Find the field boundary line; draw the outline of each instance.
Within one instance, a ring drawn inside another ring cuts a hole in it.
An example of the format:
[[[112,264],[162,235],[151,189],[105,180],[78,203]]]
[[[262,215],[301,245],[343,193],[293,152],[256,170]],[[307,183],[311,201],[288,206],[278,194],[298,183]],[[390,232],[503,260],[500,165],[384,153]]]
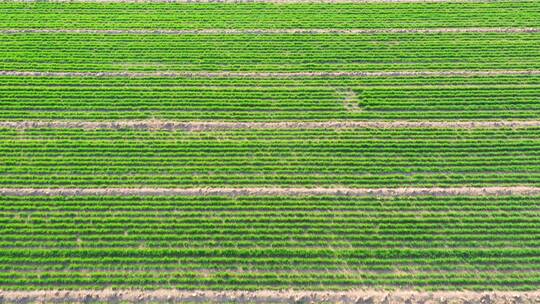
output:
[[[540,75],[540,70],[450,70],[428,71],[374,71],[352,72],[341,71],[339,72],[207,72],[196,71],[190,72],[168,72],[164,71],[148,72],[128,72],[124,71],[118,72],[50,72],[28,71],[12,71],[0,70],[0,76],[39,77],[138,77],[142,78],[147,77],[175,77],[198,78],[227,78],[231,77],[246,78],[281,78],[326,77],[398,77],[421,76],[431,77],[446,76],[501,76],[505,75],[516,76],[524,75],[522,76]]]
[[[21,130],[42,128],[57,129],[82,129],[86,130],[107,129],[130,129],[160,131],[172,131],[176,130],[189,131],[199,131],[257,129],[263,130],[310,129],[401,129],[414,128],[437,129],[472,129],[535,128],[540,127],[540,120],[522,121],[334,121],[308,122],[292,121],[270,122],[233,122],[211,121],[195,121],[191,122],[173,121],[147,120],[136,121],[120,120],[118,121],[6,121],[0,121],[0,128],[21,129]]]
[[[45,0],[45,2],[58,3],[103,3],[285,3],[283,4],[290,3],[487,3],[496,2],[499,0]],[[19,2],[26,3],[43,2],[43,0],[13,0],[9,2]]]
[[[540,33],[540,28],[527,28],[477,27],[471,27],[469,28],[440,28],[406,29],[395,28],[383,29],[211,29],[189,30],[176,30],[158,29],[152,30],[136,29],[114,30],[84,29],[0,29],[0,34],[46,33],[85,34],[104,34],[111,35],[134,34],[173,35],[198,35],[205,34],[228,35],[240,35],[244,34],[257,35],[280,34],[351,34],[359,35],[360,34],[430,34],[453,33]]]
[[[439,187],[427,188],[316,188],[38,188],[0,188],[0,196],[233,196],[332,196],[387,197],[432,196],[498,196],[521,195],[540,195],[540,187],[514,186],[516,187],[463,187],[443,188]]]
[[[385,303],[389,304],[406,303],[478,303],[517,303],[515,299],[519,299],[519,303],[535,303],[540,300],[540,291],[522,292],[515,292],[494,291],[484,292],[462,291],[442,291],[426,292],[398,290],[389,292],[372,290],[334,291],[273,291],[269,290],[251,291],[244,291],[178,290],[174,289],[142,290],[131,289],[127,290],[118,290],[106,289],[104,290],[47,290],[25,291],[0,291],[0,296],[2,300],[8,303],[82,302],[86,303],[95,302],[105,302],[116,303],[123,302],[138,303],[161,302],[218,303],[333,303],[351,304],[356,303]]]
[[[421,76],[429,77],[460,76],[527,76],[540,75],[540,70],[443,70],[441,71],[389,71],[367,72],[194,72],[166,72],[162,71],[150,72],[52,72],[18,71],[0,71],[0,76],[39,77],[144,77],[172,77],[201,78],[222,78],[232,77],[263,78],[286,78],[309,77],[398,77]]]

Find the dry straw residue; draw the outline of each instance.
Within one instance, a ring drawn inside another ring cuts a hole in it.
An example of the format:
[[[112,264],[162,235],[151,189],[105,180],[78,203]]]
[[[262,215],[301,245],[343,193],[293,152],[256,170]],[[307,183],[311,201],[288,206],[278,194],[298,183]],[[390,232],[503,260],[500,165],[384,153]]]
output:
[[[513,75],[515,76],[540,75],[540,70],[451,70],[429,71],[390,71],[368,72],[268,72],[179,72],[166,72],[162,71],[148,72],[49,72],[27,71],[8,71],[4,70],[0,72],[0,76],[40,77],[143,77],[164,77],[209,78],[225,78],[229,77],[244,78],[292,78],[315,77],[416,77],[420,76],[431,77],[461,76],[465,77],[482,76],[496,76]]]
[[[26,129],[41,128],[68,129],[84,129],[88,130],[101,129],[118,129],[161,130],[205,131],[222,130],[257,129],[372,129],[398,129],[415,128],[438,129],[450,128],[455,129],[488,129],[511,128],[535,128],[540,127],[540,120],[520,121],[401,121],[331,121],[311,122],[293,121],[271,122],[238,122],[204,121],[185,122],[179,121],[145,120],[135,121],[121,120],[117,121],[4,121],[0,122],[0,128]],[[351,111],[360,111],[361,107],[357,105],[356,95],[346,97],[344,102],[347,109]]]
[[[526,28],[504,27],[470,27],[466,28],[435,28],[413,29],[403,28],[369,29],[303,29],[299,28],[279,29],[210,29],[188,30],[152,29],[130,29],[120,30],[116,29],[112,30],[107,29],[103,30],[97,29],[1,29],[0,34],[18,34],[35,33],[54,34],[58,33],[75,34],[95,34],[118,35],[206,35],[263,35],[286,34],[304,34],[308,35],[317,34],[345,34],[349,35],[390,34],[433,34],[456,33],[536,33],[540,32],[540,28],[524,27]]]
[[[540,187],[533,187],[518,186],[514,187],[465,187],[443,188],[438,187],[426,188],[54,188],[48,189],[26,188],[0,188],[0,195],[9,196],[252,196],[323,196],[327,195],[338,196],[381,197],[428,196],[493,196],[516,195],[540,195]]]
[[[202,291],[188,291],[168,289],[154,290],[108,290],[82,290],[64,291],[60,290],[40,291],[0,291],[0,299],[4,303],[67,303],[80,302],[89,303],[93,302],[110,303],[128,302],[133,303],[185,302],[194,303],[328,303],[355,304],[361,303],[380,304],[401,304],[405,303],[416,304],[425,303],[440,304],[447,303],[460,304],[471,303],[494,304],[519,304],[538,303],[540,299],[540,292],[435,292],[397,291],[389,292],[366,290],[335,292],[329,291]]]

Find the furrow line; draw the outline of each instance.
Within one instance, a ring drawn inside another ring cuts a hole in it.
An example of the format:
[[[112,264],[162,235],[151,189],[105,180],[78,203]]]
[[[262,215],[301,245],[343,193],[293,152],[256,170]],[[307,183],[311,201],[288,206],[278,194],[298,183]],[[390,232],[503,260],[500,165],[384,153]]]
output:
[[[0,121],[0,128],[21,129],[35,129],[39,128],[62,129],[83,129],[87,130],[104,129],[131,129],[156,131],[160,130],[171,131],[175,130],[194,131],[230,130],[251,129],[266,130],[299,129],[400,129],[415,128],[438,129],[474,129],[535,128],[540,127],[540,120],[512,121],[393,121],[332,121],[310,122],[292,121],[270,122],[233,122],[211,121],[195,121],[191,122],[150,120],[121,120],[117,121]]]
[[[514,186],[516,187],[465,187],[443,188],[438,187],[428,188],[46,188],[0,188],[0,196],[233,196],[327,196],[390,197],[425,196],[496,196],[519,195],[540,195],[540,187]]]
[[[497,76],[510,75],[517,76],[521,75],[525,76],[540,75],[540,70],[450,70],[428,71],[378,71],[348,72],[344,71],[338,72],[205,72],[196,71],[190,72],[167,72],[163,71],[149,72],[50,72],[28,71],[8,71],[4,70],[0,72],[0,76],[40,77],[144,77],[157,77],[218,78],[241,77],[250,78],[291,78],[314,77],[401,77],[418,76],[433,77],[456,76]]]
[[[55,34],[104,34],[111,35],[134,34],[174,35],[196,35],[205,34],[228,35],[237,35],[248,34],[253,35],[276,34],[402,34],[429,34],[452,33],[536,33],[540,32],[540,28],[516,28],[486,27],[472,27],[470,28],[440,28],[406,29],[395,28],[383,29],[211,29],[189,30],[178,30],[156,29],[152,30],[138,29],[114,30],[84,29],[4,29],[0,30],[0,34],[48,33]]]

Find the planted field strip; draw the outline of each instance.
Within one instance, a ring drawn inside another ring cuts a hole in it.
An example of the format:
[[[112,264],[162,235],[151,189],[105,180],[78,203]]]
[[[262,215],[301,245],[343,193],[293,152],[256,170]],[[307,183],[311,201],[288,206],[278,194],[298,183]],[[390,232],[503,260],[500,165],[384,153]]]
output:
[[[490,288],[531,290],[539,283],[540,260],[539,255],[540,208],[538,196],[376,198],[364,198],[325,196],[291,197],[284,196],[208,197],[136,197],[101,196],[89,197],[44,196],[24,197],[0,196],[0,289],[83,289],[104,286],[123,288],[135,286],[143,288],[218,289],[337,289],[423,286],[428,289],[483,289]]]
[[[485,27],[514,27],[529,28],[540,27],[540,2],[532,0],[513,1],[459,1],[455,3],[367,3],[294,3],[120,3],[68,3],[36,2],[30,3],[0,2],[0,11],[10,18],[0,19],[0,28],[5,29],[145,29],[188,30],[211,29],[257,29],[261,28],[276,29],[298,28],[313,29],[380,29],[393,28],[402,29]]]
[[[246,122],[272,122],[281,121],[298,122],[297,126],[286,123],[268,126],[272,128],[298,127],[367,126],[371,123],[353,122],[349,120],[395,120],[389,126],[404,127],[403,120],[415,120],[407,126],[432,126],[438,124],[434,120],[450,121],[447,127],[457,127],[462,123],[450,123],[456,120],[486,120],[481,126],[490,127],[490,121],[540,120],[540,75],[529,75],[439,76],[423,74],[419,76],[374,76],[356,77],[338,76],[334,77],[316,76],[295,78],[271,77],[261,78],[209,77],[155,77],[151,78],[111,77],[55,77],[41,75],[37,77],[17,76],[0,76],[0,118],[5,126],[13,125],[8,121],[25,120],[149,120],[191,122],[187,124],[176,124],[181,130],[184,126],[227,125],[218,122],[229,122],[240,127]],[[349,111],[344,103],[354,106],[357,110]],[[326,122],[319,125],[304,123],[313,121]],[[512,126],[514,122],[502,123],[498,126]],[[373,122],[373,126],[379,127],[387,124]],[[36,126],[47,126],[42,123],[36,122]],[[527,121],[515,124],[528,125]],[[164,125],[154,121],[154,126]],[[141,126],[139,122],[132,123]]]
[[[10,71],[105,72],[160,72],[164,71],[205,72],[332,72],[472,70],[540,70],[540,33],[464,33],[426,34],[375,34],[371,35],[337,34],[298,35],[292,34],[257,35],[134,35],[72,34],[25,33],[19,34],[0,34],[0,70]]]
[[[1,129],[0,136],[1,186],[7,188],[191,188],[203,187],[226,188],[319,188],[336,188],[467,187],[497,187],[526,186],[535,187],[540,185],[539,128],[503,129],[430,129],[258,130],[209,131],[205,132],[124,130],[30,129],[25,130]]]

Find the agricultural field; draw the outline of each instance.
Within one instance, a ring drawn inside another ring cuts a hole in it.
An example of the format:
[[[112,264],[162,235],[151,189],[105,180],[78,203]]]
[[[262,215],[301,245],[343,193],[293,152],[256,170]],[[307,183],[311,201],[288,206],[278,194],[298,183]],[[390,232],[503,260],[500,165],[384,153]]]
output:
[[[68,129],[32,129],[24,131],[9,129],[0,130],[0,157],[4,166],[0,172],[0,184],[6,188],[106,188],[110,187],[131,188],[195,188],[199,187],[226,188],[278,187],[287,188],[336,188],[437,187],[540,186],[540,132],[540,128],[460,130],[439,129],[435,130],[416,129],[290,130],[245,130],[196,132],[176,131],[92,130]]]
[[[536,236],[540,231],[540,210],[537,197],[487,197],[406,198],[294,197],[146,197],[2,197],[0,245],[2,249],[0,284],[12,288],[56,288],[60,285],[66,288],[100,288],[105,284],[118,288],[140,287],[147,288],[161,287],[187,289],[287,289],[292,287],[302,289],[350,289],[360,285],[379,288],[474,289],[513,289],[525,290],[534,289],[539,280],[540,262],[540,241]]]
[[[353,77],[349,76],[329,77],[320,76],[255,78],[249,77],[102,77],[0,76],[0,119],[5,121],[44,120],[165,120],[188,121],[299,121],[358,120],[502,120],[510,119],[531,120],[540,119],[540,73],[536,75],[458,76],[379,76]]]
[[[159,0],[9,1],[0,1],[0,303],[116,302],[379,303],[537,303],[540,299],[540,1],[529,0],[349,0],[163,1]]]

